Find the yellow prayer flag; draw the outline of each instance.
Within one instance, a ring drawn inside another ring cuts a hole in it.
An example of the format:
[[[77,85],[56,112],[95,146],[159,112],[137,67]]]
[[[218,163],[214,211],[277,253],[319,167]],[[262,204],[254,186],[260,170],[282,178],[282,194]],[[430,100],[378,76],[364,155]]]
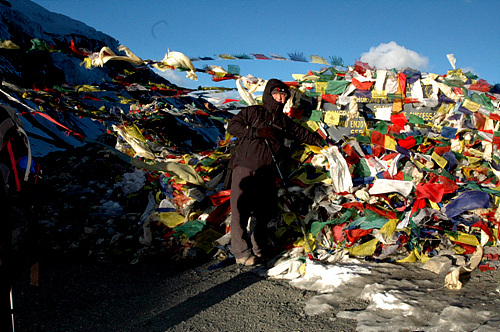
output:
[[[318,146],[312,145],[306,145],[310,150],[316,154],[320,153],[323,148]]]
[[[193,167],[189,165],[172,162],[157,162],[149,164],[137,158],[133,158],[129,161],[134,167],[146,169],[152,171],[156,171],[167,172],[175,175],[179,177],[178,181],[186,181],[198,185],[204,185],[204,180],[196,171]]]
[[[494,247],[497,246],[497,243],[499,239],[498,238],[498,232],[493,228],[489,228],[491,235],[492,233],[492,238],[490,238],[490,241],[492,241],[492,245],[490,246]]]
[[[386,91],[382,90],[372,90],[372,98],[381,99],[387,99],[387,95]]]
[[[304,276],[306,273],[306,264],[301,264],[300,268],[299,266],[299,271],[302,276]]]
[[[421,262],[425,264],[426,263],[429,261],[430,257],[425,254],[419,252],[414,249],[415,253],[417,257]]]
[[[305,252],[307,253],[310,252],[309,247],[304,237],[302,237],[295,241],[293,245],[296,247],[303,247]],[[316,249],[315,240],[311,233],[307,233],[307,235],[308,241],[311,246],[313,251]]]
[[[413,263],[417,261],[417,258],[415,254],[415,250],[408,255],[408,256],[403,259],[397,260],[398,263]]]
[[[438,204],[435,202],[431,200],[428,200],[428,201],[430,204],[431,208],[433,208],[435,210],[439,211],[441,210]]]
[[[460,77],[463,76],[463,72],[462,69],[455,69],[453,70],[448,70],[447,75],[448,76],[456,76]]]
[[[197,234],[195,238],[195,242],[194,246],[201,249],[202,250],[208,254],[216,245],[216,240],[222,236],[224,235],[212,229],[207,229]]]
[[[465,253],[466,249],[462,247],[457,245],[452,248],[455,253],[459,255],[461,255]]]
[[[146,143],[146,140],[140,131],[136,124],[132,123],[132,124],[123,127],[123,129],[127,134],[136,139],[142,142]]]
[[[430,257],[417,251],[417,249],[414,249],[406,258],[398,260],[397,262],[400,263],[413,263],[418,261],[419,260],[423,263],[427,263],[425,262],[429,261]]]
[[[330,64],[326,61],[326,59],[320,56],[316,55],[312,55],[310,56],[311,60],[311,63],[326,64],[326,65]]]
[[[466,99],[465,99],[462,105],[464,107],[473,112],[477,112],[479,109],[481,105],[480,104],[470,100]]]
[[[328,82],[316,82],[315,84],[316,92],[319,93],[324,94],[325,92],[325,90],[328,84]]]
[[[225,60],[232,60],[236,59],[236,58],[229,54],[220,54],[219,57]]]
[[[283,219],[287,225],[291,225],[294,221],[296,219],[296,215],[294,213],[290,212],[285,212],[287,213],[283,213]]]
[[[350,254],[354,256],[372,256],[375,252],[379,240],[375,238],[367,242],[354,247],[350,248],[349,249]]]
[[[456,235],[448,235],[451,241],[465,244],[475,246],[479,246],[480,244],[478,238],[474,235],[469,234],[461,232],[457,232],[459,233]]]
[[[391,137],[387,135],[385,135],[384,147],[387,149],[394,151],[396,151],[396,147],[397,143],[396,140]]]
[[[468,160],[469,164],[471,167],[476,165],[480,162],[482,158],[479,158],[470,156],[466,156],[467,160]]]
[[[297,81],[300,81],[307,75],[303,74],[292,74],[292,78]]]
[[[0,41],[0,48],[9,49],[19,49],[21,48],[10,40]]]
[[[329,126],[338,126],[340,121],[340,113],[338,112],[328,111],[324,113],[324,122]]]
[[[126,98],[122,96],[118,96],[119,100],[120,98],[120,103],[123,104],[134,104],[138,101],[136,99]]]
[[[209,158],[216,160],[220,158],[227,158],[231,155],[230,154],[221,152],[222,151],[215,151],[209,155]]]
[[[383,236],[384,240],[389,239],[392,235],[396,229],[399,219],[390,219],[389,221],[380,228],[380,234]]]
[[[170,228],[174,228],[174,227],[184,223],[185,221],[185,217],[176,212],[160,212],[162,213],[158,213],[159,221],[166,226]]]
[[[442,168],[444,169],[448,162],[445,158],[442,157],[434,151],[432,154],[431,158]]]
[[[319,129],[319,126],[316,121],[313,121],[309,120],[303,124],[305,126],[311,130],[315,132]]]
[[[441,103],[441,104],[437,109],[435,112],[437,114],[446,114],[447,112],[447,103]]]
[[[422,169],[426,166],[417,160],[413,159],[414,164],[420,169]]]
[[[307,172],[303,172],[299,175],[295,177],[300,180],[303,183],[307,185],[308,185],[325,181],[327,179],[329,179],[328,173],[323,173],[320,175],[312,179],[307,178],[309,177],[309,176]]]
[[[86,69],[88,69],[92,68],[92,59],[88,57],[86,58],[85,58],[83,62],[82,61],[81,65],[83,64]]]

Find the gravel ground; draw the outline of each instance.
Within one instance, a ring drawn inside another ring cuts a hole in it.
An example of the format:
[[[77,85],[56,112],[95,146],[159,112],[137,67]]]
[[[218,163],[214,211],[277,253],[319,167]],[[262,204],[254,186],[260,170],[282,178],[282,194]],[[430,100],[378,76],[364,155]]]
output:
[[[344,319],[336,319],[333,314],[314,316],[305,316],[304,311],[305,301],[316,293],[293,288],[285,281],[266,279],[259,276],[253,268],[240,266],[235,264],[215,270],[208,270],[213,263],[207,263],[197,266],[162,266],[158,264],[129,265],[112,263],[87,264],[59,263],[40,263],[40,283],[38,287],[29,286],[29,273],[20,277],[14,288],[14,299],[16,331],[201,331],[355,331],[356,322]],[[366,302],[339,303],[339,310],[366,307]]]
[[[365,309],[369,303],[359,299],[346,300],[332,304],[334,310],[324,314],[309,316],[304,311],[306,302],[319,293],[294,288],[287,281],[263,278],[259,274],[259,268],[243,267],[235,264],[212,270],[215,262],[166,265],[159,262],[142,262],[134,265],[105,262],[80,263],[59,261],[40,263],[40,282],[38,287],[30,286],[28,271],[19,277],[13,290],[16,331],[53,331],[251,331],[356,331],[357,321],[337,318],[336,314],[342,311],[355,311]],[[448,298],[449,304],[466,307],[472,303],[478,303],[486,310],[496,311],[492,308],[498,301],[500,270],[481,272],[476,270],[460,279],[465,285],[460,291],[452,291],[442,287],[436,287],[435,298]],[[443,285],[443,276],[432,273],[412,264],[396,273],[387,275],[387,279],[398,280],[424,279],[435,285]]]

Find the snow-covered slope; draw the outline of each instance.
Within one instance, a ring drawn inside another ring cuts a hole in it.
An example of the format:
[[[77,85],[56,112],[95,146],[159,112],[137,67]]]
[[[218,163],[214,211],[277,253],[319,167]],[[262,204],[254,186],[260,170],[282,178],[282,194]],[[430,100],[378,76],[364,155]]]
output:
[[[84,144],[74,133],[80,134],[84,137],[94,139],[107,131],[102,118],[95,122],[95,114],[109,111],[114,108],[119,109],[126,114],[130,109],[130,105],[140,101],[147,104],[153,101],[147,100],[154,95],[140,84],[156,84],[173,89],[178,88],[146,66],[136,67],[124,61],[110,61],[104,67],[88,69],[83,66],[85,55],[74,50],[82,50],[91,53],[99,52],[105,45],[119,55],[117,40],[81,22],[60,14],[51,12],[29,0],[1,0],[0,5],[0,42],[10,41],[16,48],[0,46],[0,102],[10,105],[18,110],[32,141],[34,155],[43,155],[48,152]],[[156,93],[157,99],[163,95]],[[131,102],[123,102],[124,98]]]
[[[0,13],[2,20],[0,23],[0,39],[6,40],[20,37],[20,33],[24,33],[28,40],[35,38],[47,41],[48,43],[55,44],[59,42],[61,37],[76,36],[84,36],[88,39],[98,41],[112,48],[118,47],[118,41],[110,36],[98,31],[82,22],[73,19],[61,14],[51,12],[39,5],[29,0],[8,0],[0,2]]]

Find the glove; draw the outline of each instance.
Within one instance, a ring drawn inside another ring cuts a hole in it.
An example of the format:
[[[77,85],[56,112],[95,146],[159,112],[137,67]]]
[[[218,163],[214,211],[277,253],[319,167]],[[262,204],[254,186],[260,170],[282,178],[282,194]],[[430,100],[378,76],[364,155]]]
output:
[[[270,138],[274,138],[275,136],[274,130],[270,127],[263,127],[261,128],[257,128],[256,133],[256,137],[261,138],[267,139]]]

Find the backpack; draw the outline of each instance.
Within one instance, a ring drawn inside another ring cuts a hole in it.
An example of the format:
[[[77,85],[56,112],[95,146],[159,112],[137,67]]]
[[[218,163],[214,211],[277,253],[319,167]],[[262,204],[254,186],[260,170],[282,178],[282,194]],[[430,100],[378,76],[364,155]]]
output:
[[[5,189],[8,193],[15,191],[20,192],[23,188],[25,184],[30,182],[30,180],[35,181],[38,174],[35,170],[36,166],[31,155],[31,149],[28,136],[24,130],[23,123],[19,118],[15,109],[5,105],[0,104],[0,173],[4,180]],[[29,177],[34,171],[36,174]],[[30,168],[27,167],[28,164],[32,164]]]
[[[39,169],[31,155],[30,143],[22,122],[19,118],[15,109],[0,103],[0,230],[0,281],[8,286],[21,270],[33,263],[33,258],[36,251],[33,247],[36,243],[35,238],[36,223],[32,212],[36,196],[32,194],[39,175]]]

